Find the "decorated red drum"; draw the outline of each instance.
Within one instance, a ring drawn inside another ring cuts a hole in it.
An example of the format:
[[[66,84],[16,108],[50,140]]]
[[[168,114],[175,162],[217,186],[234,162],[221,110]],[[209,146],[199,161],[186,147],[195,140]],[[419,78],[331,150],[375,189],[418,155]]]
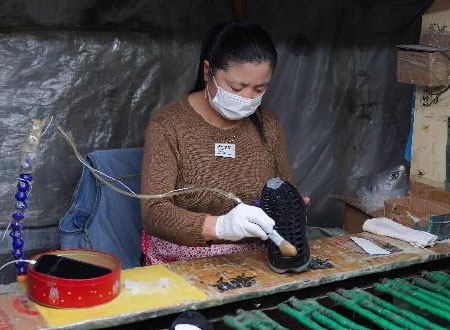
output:
[[[27,293],[32,300],[43,305],[58,308],[82,308],[94,306],[108,302],[115,298],[120,292],[120,273],[121,269],[120,260],[116,257],[110,254],[88,250],[55,250],[36,255],[31,259],[35,260],[44,255],[53,255],[65,257],[107,268],[112,271],[108,274],[92,278],[82,279],[72,279],[57,277],[39,272],[34,270],[34,265],[28,265]]]

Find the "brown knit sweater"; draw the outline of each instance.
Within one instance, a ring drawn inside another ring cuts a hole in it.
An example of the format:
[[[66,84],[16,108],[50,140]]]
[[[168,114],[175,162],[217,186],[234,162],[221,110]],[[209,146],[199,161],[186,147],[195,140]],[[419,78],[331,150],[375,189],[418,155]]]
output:
[[[260,197],[261,190],[269,178],[278,176],[293,183],[283,130],[276,114],[262,110],[262,120],[267,146],[264,146],[254,126],[248,118],[244,119],[238,127],[225,130],[214,127],[205,121],[191,106],[186,95],[180,100],[169,104],[156,111],[149,122],[146,132],[142,171],[141,194],[159,194],[181,187],[215,187],[234,193],[246,203],[253,205],[253,201]],[[144,228],[151,235],[179,245],[194,246],[208,246],[201,233],[206,214],[223,215],[234,207],[236,203],[210,191],[180,195],[164,199],[141,200],[141,210]],[[215,143],[235,143],[235,158],[223,158],[214,156]]]

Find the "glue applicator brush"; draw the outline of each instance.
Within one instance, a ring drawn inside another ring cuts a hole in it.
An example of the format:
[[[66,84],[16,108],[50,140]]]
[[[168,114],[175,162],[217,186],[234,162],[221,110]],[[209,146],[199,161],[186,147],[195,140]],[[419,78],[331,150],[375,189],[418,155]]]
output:
[[[286,257],[293,257],[297,255],[297,250],[291,243],[286,240],[275,230],[273,230],[269,235],[268,233],[268,238],[279,248],[282,255]]]

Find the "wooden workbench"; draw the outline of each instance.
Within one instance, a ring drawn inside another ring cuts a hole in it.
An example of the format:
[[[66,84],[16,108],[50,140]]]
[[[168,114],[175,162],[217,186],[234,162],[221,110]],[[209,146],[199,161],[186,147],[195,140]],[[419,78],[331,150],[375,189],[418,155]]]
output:
[[[166,266],[151,266],[122,271],[122,291],[116,301],[89,309],[69,310],[61,310],[37,306],[29,300],[17,284],[11,284],[0,289],[0,324],[0,330],[4,324],[10,325],[12,329],[32,329],[55,328],[86,329],[124,324],[176,313],[189,309],[201,309],[283,292],[295,291],[328,283],[370,274],[383,272],[429,261],[450,257],[450,244],[438,244],[431,248],[425,249],[415,248],[408,243],[385,237],[364,233],[356,235],[371,240],[378,245],[387,247],[396,252],[383,256],[370,256],[346,236],[335,237],[316,240],[310,242],[311,255],[329,261],[334,267],[327,269],[309,270],[299,274],[276,274],[268,268],[267,251],[262,250],[230,255],[173,263]],[[125,289],[125,280],[130,280],[154,283],[160,273],[166,278],[170,272],[173,286],[164,293],[164,289],[153,290],[134,296],[130,291]],[[233,283],[233,279],[248,286],[232,288],[228,284]],[[77,319],[72,319],[73,315],[78,315]]]

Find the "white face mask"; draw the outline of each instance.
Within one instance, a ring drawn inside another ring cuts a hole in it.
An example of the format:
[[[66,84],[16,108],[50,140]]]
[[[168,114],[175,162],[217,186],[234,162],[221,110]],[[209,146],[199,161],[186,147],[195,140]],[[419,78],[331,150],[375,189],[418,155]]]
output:
[[[212,99],[208,89],[208,93],[209,103],[225,118],[231,120],[239,120],[249,116],[253,114],[259,106],[261,102],[263,94],[258,97],[251,99],[245,98],[227,91],[217,85],[214,76],[213,80],[217,90],[215,97]]]

